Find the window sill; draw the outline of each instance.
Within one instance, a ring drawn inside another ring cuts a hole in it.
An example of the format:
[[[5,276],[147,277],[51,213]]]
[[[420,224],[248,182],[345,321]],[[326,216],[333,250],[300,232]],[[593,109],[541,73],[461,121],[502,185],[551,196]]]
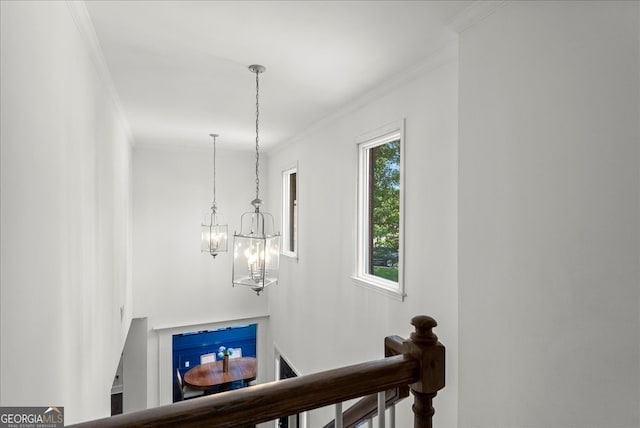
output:
[[[374,280],[370,280],[362,277],[352,276],[351,278],[354,284],[364,288],[372,290],[379,293],[403,302],[406,297],[406,293],[403,292],[400,286],[396,287],[390,287],[381,282],[378,282]]]
[[[298,261],[298,257],[297,253],[293,252],[281,252],[280,254],[285,257],[290,258],[288,259],[293,259],[297,261]]]

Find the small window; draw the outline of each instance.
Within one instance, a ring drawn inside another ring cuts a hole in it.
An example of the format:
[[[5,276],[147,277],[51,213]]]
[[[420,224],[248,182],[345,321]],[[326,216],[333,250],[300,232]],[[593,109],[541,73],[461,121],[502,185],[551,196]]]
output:
[[[404,299],[402,267],[403,197],[402,184],[403,169],[402,165],[403,123],[396,123],[361,138],[357,140],[358,154],[358,212],[356,272],[354,279],[361,285],[370,286],[399,298]]]
[[[297,229],[298,212],[297,199],[297,167],[287,170],[282,173],[283,183],[283,210],[282,217],[283,221],[282,230],[282,238],[283,242],[282,249],[282,254],[292,257],[297,257],[298,238]]]

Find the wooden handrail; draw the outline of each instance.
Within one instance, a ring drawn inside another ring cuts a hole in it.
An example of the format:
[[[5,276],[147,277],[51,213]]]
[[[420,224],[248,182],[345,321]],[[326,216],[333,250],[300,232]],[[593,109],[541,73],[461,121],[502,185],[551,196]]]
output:
[[[415,428],[430,428],[433,411],[431,400],[444,385],[444,348],[431,331],[436,322],[428,317],[415,317],[412,321],[417,330],[402,344],[403,354],[299,377],[272,382],[145,410],[77,424],[71,426],[100,428],[111,427],[194,427],[203,426],[221,428],[239,428],[314,409],[387,390],[409,385],[415,397],[414,411],[415,415]]]
[[[121,426],[140,427],[166,427],[206,425],[210,427],[225,428],[239,427],[239,421],[246,425],[259,423],[359,397],[414,382],[418,379],[419,365],[417,360],[396,356],[299,377],[277,381],[172,404],[74,425],[78,427],[117,427]]]

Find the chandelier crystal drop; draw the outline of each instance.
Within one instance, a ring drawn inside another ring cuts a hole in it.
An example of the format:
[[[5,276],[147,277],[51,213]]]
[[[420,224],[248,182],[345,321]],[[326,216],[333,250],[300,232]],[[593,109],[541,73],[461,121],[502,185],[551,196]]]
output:
[[[220,215],[217,213],[216,190],[216,138],[220,135],[216,134],[209,134],[213,139],[213,199],[211,209],[211,213],[207,214],[201,226],[201,253],[209,253],[214,259],[220,252],[227,252],[228,232],[228,226],[225,224],[219,224],[222,220]]]
[[[259,147],[259,75],[267,69],[260,65],[250,65],[249,70],[256,75],[256,164],[255,173],[256,191],[255,198],[251,203],[253,211],[244,213],[241,217],[241,227],[240,232],[234,232],[234,247],[233,286],[238,285],[249,287],[259,295],[267,286],[277,284],[278,280],[280,244],[280,233],[275,231],[275,223],[272,215],[261,211],[262,201],[259,196],[259,162],[260,158]]]

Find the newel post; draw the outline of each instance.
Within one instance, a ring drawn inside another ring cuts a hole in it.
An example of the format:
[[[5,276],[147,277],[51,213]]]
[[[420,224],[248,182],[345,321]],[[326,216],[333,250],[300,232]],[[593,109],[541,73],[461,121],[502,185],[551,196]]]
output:
[[[414,428],[432,428],[432,418],[435,412],[431,403],[437,392],[445,386],[445,347],[437,340],[437,336],[431,331],[438,324],[432,317],[422,315],[412,318],[411,323],[415,328],[415,332],[411,333],[410,338],[404,341],[404,354],[420,362],[420,370],[418,381],[410,386],[414,399],[413,409],[414,415]]]

